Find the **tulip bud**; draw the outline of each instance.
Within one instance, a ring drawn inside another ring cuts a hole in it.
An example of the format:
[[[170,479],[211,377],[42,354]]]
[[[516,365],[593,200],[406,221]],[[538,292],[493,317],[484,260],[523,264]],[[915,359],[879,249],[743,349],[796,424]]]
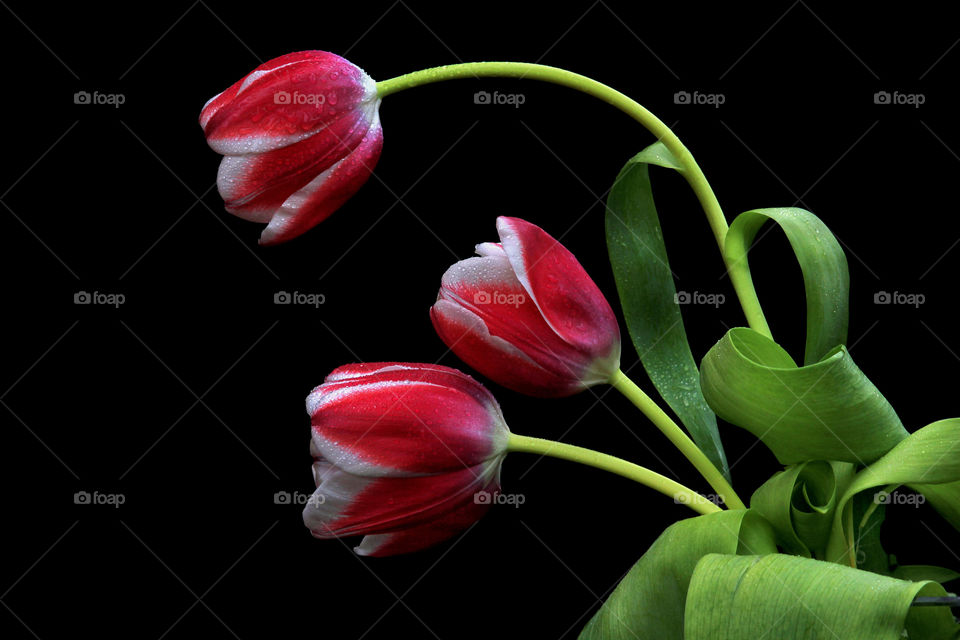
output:
[[[206,102],[199,119],[210,148],[223,155],[216,184],[228,212],[251,221],[268,223],[259,241],[265,245],[281,243],[298,236],[325,219],[350,198],[368,179],[382,149],[382,132],[378,112],[380,102],[375,83],[362,69],[334,54],[318,51],[290,53],[262,64],[225,91]]]
[[[488,497],[498,492],[500,468],[505,455],[509,433],[498,404],[490,392],[472,378],[456,370],[436,365],[397,363],[369,363],[343,366],[335,370],[307,397],[307,408],[312,420],[311,452],[315,460],[313,468],[317,488],[303,512],[304,523],[318,539],[360,535],[365,536],[356,552],[361,555],[383,556],[414,551],[436,544],[460,532],[481,517],[491,505]]]
[[[431,317],[438,335],[460,358],[487,377],[511,389],[534,396],[551,397],[570,395],[590,386],[607,382],[619,368],[620,336],[617,320],[604,296],[569,250],[537,226],[517,218],[499,217],[496,222],[501,243],[484,243],[477,246],[478,256],[454,264],[443,276],[438,298],[431,310]]]

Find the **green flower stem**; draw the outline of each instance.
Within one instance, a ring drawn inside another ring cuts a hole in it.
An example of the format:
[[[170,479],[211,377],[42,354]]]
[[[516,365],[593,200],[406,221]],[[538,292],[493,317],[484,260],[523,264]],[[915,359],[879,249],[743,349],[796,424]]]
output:
[[[706,498],[681,484],[651,470],[619,458],[589,449],[559,442],[514,434],[510,434],[507,451],[533,453],[579,463],[614,473],[647,486],[665,495],[703,515],[722,510]]]
[[[695,467],[729,508],[738,509],[747,508],[722,474],[681,428],[644,392],[619,369],[611,378],[610,384],[624,395],[648,417],[654,424],[681,452]]]
[[[770,333],[748,271],[730,262],[724,249],[728,225],[718,201],[706,178],[690,152],[673,132],[657,117],[641,105],[621,92],[585,76],[558,68],[537,64],[513,62],[474,62],[442,66],[409,73],[377,83],[378,94],[381,98],[406,89],[452,79],[489,77],[530,78],[572,88],[607,102],[636,120],[665,145],[682,167],[681,173],[690,185],[705,212],[746,318],[750,327],[769,337]]]

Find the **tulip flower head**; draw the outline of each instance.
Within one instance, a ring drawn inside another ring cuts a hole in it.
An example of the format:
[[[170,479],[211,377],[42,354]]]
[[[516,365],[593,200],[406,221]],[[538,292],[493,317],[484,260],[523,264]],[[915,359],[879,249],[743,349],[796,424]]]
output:
[[[205,104],[199,119],[210,148],[223,155],[216,183],[228,212],[251,221],[268,223],[259,241],[265,245],[281,243],[298,236],[325,219],[349,199],[369,178],[382,149],[382,132],[378,112],[380,101],[375,83],[361,68],[334,54],[321,51],[307,51],[288,54],[266,62]]]
[[[551,397],[570,395],[593,385],[607,382],[619,368],[620,338],[618,323],[608,302],[570,251],[539,227],[518,218],[501,217],[496,220],[500,243],[481,243],[476,249],[478,256],[454,264],[443,276],[437,301],[431,309],[431,317],[438,335],[461,359],[486,376],[511,389],[534,396]]]
[[[304,522],[316,538],[365,535],[356,552],[361,555],[384,556],[414,551],[436,544],[466,529],[484,514],[499,491],[499,474],[510,434],[498,404],[490,392],[472,378],[456,370],[436,365],[400,363],[368,363],[343,366],[333,371],[307,398],[307,408],[312,420],[311,449],[316,490],[303,511]]]

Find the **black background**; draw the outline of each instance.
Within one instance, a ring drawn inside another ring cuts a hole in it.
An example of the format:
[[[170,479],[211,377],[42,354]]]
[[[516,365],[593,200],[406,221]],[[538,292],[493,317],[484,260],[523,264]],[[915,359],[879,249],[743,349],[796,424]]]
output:
[[[960,332],[954,313],[960,232],[955,187],[960,162],[955,89],[960,57],[956,21],[934,3],[833,5],[809,2],[722,5],[702,3],[322,3],[78,3],[57,7],[5,0],[3,9],[5,157],[0,214],[6,325],[2,386],[4,522],[0,623],[3,638],[120,637],[285,637],[306,633],[335,638],[424,637],[574,637],[605,595],[666,525],[689,512],[652,492],[597,471],[520,454],[508,458],[503,490],[525,496],[523,507],[499,506],[459,540],[422,553],[390,559],[358,559],[347,542],[313,540],[300,521],[300,505],[275,504],[274,493],[312,490],[304,396],[335,366],[352,361],[407,360],[462,366],[433,333],[427,314],[443,270],[482,241],[495,239],[495,215],[521,215],[563,240],[618,307],[604,245],[601,199],[624,161],[653,140],[645,130],[605,104],[565,89],[526,81],[457,81],[390,96],[381,107],[386,143],[374,177],[341,211],[305,236],[281,247],[258,248],[259,226],[227,215],[214,187],[219,157],[207,148],[196,119],[204,102],[264,60],[295,50],[321,48],[347,56],[378,80],[446,62],[501,59],[542,62],[584,73],[634,96],[669,123],[694,152],[729,216],[750,208],[795,205],[811,209],[831,227],[847,251],[852,278],[850,344],[854,358],[897,409],[909,430],[957,413]],[[614,452],[705,489],[690,468],[634,409],[606,387],[552,402],[527,398],[491,384],[513,430]],[[653,177],[671,260],[681,291],[725,294],[725,305],[684,307],[688,333],[697,359],[730,327],[743,322],[703,215],[681,178],[661,171]],[[758,288],[776,338],[795,355],[802,353],[803,283],[784,237],[765,234],[751,256]],[[903,562],[958,565],[958,536],[928,507],[891,506],[885,541]],[[723,433],[739,494],[748,496],[776,467],[775,459],[746,433],[724,424]],[[278,290],[325,294],[321,308],[272,304]],[[124,294],[120,308],[72,303],[78,291]],[[479,90],[523,94],[521,107],[474,104]],[[922,106],[874,104],[878,90],[923,95]],[[675,104],[677,91],[723,94],[722,106]],[[125,96],[122,106],[74,104],[78,90]],[[73,504],[77,491],[124,495],[120,506]],[[921,306],[873,304],[880,291],[925,295]],[[624,369],[649,390],[632,348],[624,346]]]

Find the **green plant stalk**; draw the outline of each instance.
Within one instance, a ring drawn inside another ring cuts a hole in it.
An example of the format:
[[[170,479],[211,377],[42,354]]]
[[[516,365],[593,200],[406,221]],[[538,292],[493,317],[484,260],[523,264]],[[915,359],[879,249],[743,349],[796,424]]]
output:
[[[680,451],[694,466],[729,508],[738,509],[746,509],[745,505],[723,475],[696,444],[690,438],[651,398],[621,371],[617,370],[609,381],[611,385],[624,395],[648,417],[654,424]]]
[[[647,486],[671,498],[676,502],[687,506],[702,515],[722,511],[719,507],[704,497],[685,486],[651,470],[619,458],[589,449],[559,442],[514,434],[510,434],[507,446],[507,451],[533,453],[579,463],[616,474]]]
[[[563,86],[577,90],[597,98],[619,109],[641,124],[665,145],[682,167],[681,173],[693,190],[705,213],[718,245],[733,286],[750,327],[772,338],[748,270],[741,265],[731,264],[724,249],[728,225],[718,201],[705,176],[690,152],[666,124],[641,105],[621,92],[585,76],[551,66],[516,62],[472,62],[435,67],[406,74],[377,83],[378,94],[381,98],[403,90],[427,84],[454,79],[488,77],[529,78]]]

